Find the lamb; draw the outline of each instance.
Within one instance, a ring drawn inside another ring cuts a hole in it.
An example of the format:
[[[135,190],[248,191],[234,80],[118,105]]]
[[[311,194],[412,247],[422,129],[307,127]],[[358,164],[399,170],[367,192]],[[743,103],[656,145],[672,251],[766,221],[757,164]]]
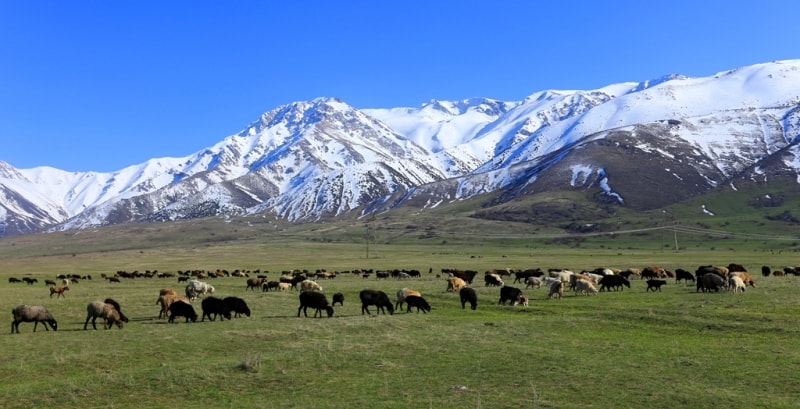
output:
[[[87,315],[84,326],[84,330],[87,330],[89,321],[91,318],[93,327],[96,331],[96,320],[99,316],[105,320],[104,328],[110,329],[115,323],[120,330],[123,326],[123,322],[118,311],[117,310],[114,305],[99,301],[93,301],[87,305]]]
[[[746,289],[746,285],[744,281],[740,276],[735,274],[731,274],[729,278],[729,290],[733,291],[733,293],[745,292]]]
[[[340,306],[343,306],[344,297],[343,293],[339,292],[338,292],[333,295],[333,299],[332,306],[336,306],[334,305],[339,302]]]
[[[11,333],[19,333],[18,327],[20,322],[34,322],[34,327],[33,331],[35,333],[39,322],[42,322],[46,330],[49,331],[48,324],[55,332],[57,329],[57,322],[44,306],[36,305],[19,305],[12,310],[13,320],[11,328]]]
[[[188,303],[182,300],[177,300],[171,304],[169,308],[170,316],[168,322],[173,323],[175,318],[179,316],[185,317],[185,322],[189,323],[189,320],[196,322],[197,315],[191,304]]]
[[[660,293],[661,291],[661,286],[666,285],[667,281],[666,280],[654,279],[648,279],[647,282],[647,287],[646,291],[651,291],[651,289],[654,293],[657,289]]]
[[[427,301],[423,297],[415,295],[409,295],[405,297],[405,302],[407,305],[407,313],[411,312],[412,307],[417,307],[417,313],[419,313],[421,309],[423,313],[431,312],[431,307]]]
[[[231,319],[230,310],[223,300],[212,296],[203,299],[201,303],[202,314],[201,321],[203,321],[207,315],[211,322],[216,320],[217,316],[220,316],[221,321],[224,321],[224,318]]]
[[[64,292],[69,290],[69,286],[51,286],[50,289],[50,298],[51,296],[51,299],[53,294],[57,294],[57,298],[62,297],[66,298],[65,297]]]
[[[421,293],[419,291],[413,290],[407,288],[403,288],[398,290],[396,294],[396,298],[395,309],[397,310],[401,309],[405,301],[408,296],[421,296]]]
[[[474,289],[468,287],[464,287],[459,291],[462,309],[465,309],[466,302],[469,302],[472,310],[477,310],[477,295]]]
[[[223,299],[223,301],[227,306],[230,311],[234,313],[234,317],[239,317],[241,313],[245,315],[250,318],[251,311],[244,300],[238,297],[229,296]]]
[[[307,308],[310,307],[315,309],[314,318],[319,314],[319,317],[322,317],[322,310],[326,310],[328,318],[329,317],[333,316],[334,312],[333,307],[329,305],[326,297],[323,293],[314,291],[302,291],[299,296],[300,304],[297,315],[299,318],[301,310],[303,312],[305,317],[307,317]]]

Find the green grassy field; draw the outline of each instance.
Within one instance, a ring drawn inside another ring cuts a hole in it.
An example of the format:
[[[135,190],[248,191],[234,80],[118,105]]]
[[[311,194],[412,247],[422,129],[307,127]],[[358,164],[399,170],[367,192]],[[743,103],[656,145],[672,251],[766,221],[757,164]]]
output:
[[[770,250],[759,242],[727,240],[719,247],[710,241],[675,252],[656,237],[623,236],[619,246],[589,238],[576,247],[510,235],[421,236],[418,229],[374,229],[375,241],[364,241],[363,231],[319,225],[284,233],[281,227],[241,222],[215,225],[189,223],[27,236],[0,240],[0,308],[8,312],[0,369],[2,408],[163,408],[188,405],[205,407],[430,408],[797,408],[800,389],[793,387],[800,356],[795,344],[800,331],[796,277],[761,277],[760,266],[800,265],[792,245]],[[693,286],[670,282],[660,293],[646,292],[644,282],[634,281],[631,289],[588,297],[569,294],[562,300],[547,300],[545,289],[525,289],[531,300],[527,308],[497,305],[499,289],[483,287],[481,275],[474,285],[480,297],[478,310],[462,310],[456,294],[446,292],[445,278],[435,276],[443,267],[485,270],[499,268],[561,267],[579,270],[603,266],[621,268],[655,265],[693,270],[700,264],[726,265],[731,262],[742,263],[756,275],[757,286],[742,294],[696,292]],[[402,281],[368,279],[346,274],[321,283],[326,294],[345,293],[345,304],[329,319],[297,318],[297,292],[245,292],[245,278],[209,279],[219,297],[234,295],[246,299],[253,316],[225,321],[169,324],[158,318],[157,294],[160,288],[182,289],[175,279],[134,279],[112,284],[99,277],[119,271],[218,269],[266,270],[273,280],[285,269],[419,269],[423,278]],[[421,291],[434,309],[428,314],[362,315],[356,294],[363,288],[377,288],[392,295],[403,286]],[[83,331],[86,303],[115,297],[131,320],[123,329]],[[21,323],[20,334],[10,334],[11,308],[22,303],[45,305],[60,323],[58,332],[32,331],[33,324]],[[43,281],[60,273],[92,275],[93,279],[72,284],[64,299],[51,298]],[[7,283],[11,276],[38,278],[36,285]]]

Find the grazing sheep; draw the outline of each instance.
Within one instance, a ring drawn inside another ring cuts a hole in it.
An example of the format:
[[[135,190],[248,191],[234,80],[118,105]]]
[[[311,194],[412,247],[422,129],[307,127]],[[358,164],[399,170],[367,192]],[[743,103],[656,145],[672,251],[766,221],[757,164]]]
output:
[[[262,292],[267,292],[271,290],[278,290],[279,288],[280,282],[273,280],[266,282],[262,284]]]
[[[122,313],[120,304],[116,301],[110,298],[105,298],[104,303],[112,305],[115,308],[119,315],[121,320],[126,323],[130,320]]]
[[[214,294],[215,288],[207,283],[196,280],[190,280],[185,288],[185,293],[187,298],[191,300],[195,300],[199,295]]]
[[[319,284],[314,281],[309,279],[306,279],[301,282],[300,283],[301,288],[300,289],[301,292],[314,291],[322,292],[323,290],[322,288]]]
[[[266,281],[265,279],[259,278],[249,278],[247,281],[246,291],[252,289],[254,292],[257,288],[261,288],[262,286]]]
[[[377,308],[377,313],[382,313],[386,314],[386,310],[388,310],[389,315],[393,315],[394,310],[394,306],[391,302],[387,294],[382,291],[368,289],[364,289],[359,293],[359,297],[362,303],[362,316],[364,313],[371,315],[367,307],[374,304]]]
[[[227,306],[230,311],[234,313],[234,317],[238,317],[242,314],[247,315],[245,316],[250,317],[251,312],[245,301],[242,298],[230,296],[223,299],[223,301]]]
[[[667,284],[667,280],[654,279],[651,279],[647,280],[647,286],[646,291],[648,292],[652,290],[654,293],[657,289],[660,293],[661,292],[661,288],[662,286]]]
[[[477,310],[477,303],[478,299],[475,290],[469,287],[464,287],[459,291],[462,308],[464,310],[467,302],[471,305],[472,310]]]
[[[87,305],[87,315],[84,326],[84,330],[87,330],[89,321],[91,318],[93,327],[96,331],[96,320],[99,316],[105,320],[104,328],[109,329],[115,324],[121,329],[123,326],[123,322],[117,309],[111,304],[100,301],[93,301]]]
[[[578,294],[591,295],[597,295],[598,291],[592,282],[588,280],[584,279],[577,279],[575,282],[575,290]]]
[[[48,324],[55,332],[57,329],[57,322],[44,306],[36,305],[19,305],[12,310],[13,319],[11,329],[11,333],[19,333],[18,325],[22,322],[34,322],[34,327],[33,331],[35,333],[39,322],[42,322],[46,330],[49,331]]]
[[[217,316],[220,316],[220,320],[224,322],[224,318],[231,319],[230,310],[223,300],[212,296],[210,296],[202,300],[201,304],[202,314],[201,321],[203,321],[207,315],[211,322],[216,320]]]
[[[485,277],[485,286],[494,286],[501,287],[505,284],[499,274],[493,273],[486,273],[484,279]]]
[[[519,288],[506,286],[500,288],[500,297],[498,303],[505,305],[505,301],[511,301],[513,306],[515,306],[521,301],[520,298],[523,295],[521,290]]]
[[[170,305],[173,303],[180,300],[186,303],[190,303],[190,300],[188,298],[182,297],[175,295],[161,295],[157,300],[156,304],[159,304],[161,306],[161,310],[159,314],[159,319],[163,318],[164,319],[168,319],[168,313]]]
[[[564,285],[562,281],[556,281],[551,284],[548,296],[549,300],[554,298],[559,299],[563,298],[563,291]]]
[[[744,280],[738,275],[732,273],[729,278],[729,289],[734,293],[745,292],[746,286]]]
[[[726,284],[725,279],[721,276],[715,273],[707,273],[697,278],[697,282],[696,291],[711,292],[709,291],[713,290],[718,293],[720,288],[726,288]]]
[[[692,281],[690,282],[695,282],[696,280],[694,274],[686,270],[679,268],[674,271],[676,272],[675,273],[676,283],[681,282],[679,281],[684,280],[687,282]]]
[[[409,295],[405,297],[405,302],[407,305],[407,313],[411,312],[412,307],[417,307],[417,313],[419,313],[421,309],[423,313],[431,312],[431,307],[427,301],[423,297],[415,295]]]
[[[624,291],[624,287],[630,288],[630,281],[626,278],[620,275],[604,275],[599,281],[600,287],[599,291],[610,291],[612,288],[616,291]]]
[[[733,275],[737,276],[742,279],[742,280],[745,284],[750,286],[752,287],[756,287],[755,283],[752,276],[747,272],[743,271],[738,271],[734,272],[731,272],[730,275],[733,276]]]
[[[333,299],[332,306],[335,306],[336,303],[339,303],[341,307],[342,305],[343,307],[344,297],[343,293],[339,292],[338,292],[333,295]]]
[[[51,299],[53,294],[57,294],[57,298],[62,297],[66,298],[65,297],[64,292],[65,292],[69,290],[69,286],[51,286],[50,289],[50,298],[51,296]]]
[[[467,282],[463,279],[458,277],[451,277],[447,279],[448,283],[447,290],[449,292],[455,292],[467,286]]]
[[[307,316],[307,308],[311,307],[315,309],[314,317],[322,317],[322,310],[326,310],[328,318],[329,317],[333,316],[334,312],[333,307],[329,305],[327,298],[323,293],[314,291],[302,291],[299,296],[300,304],[297,315],[299,318],[301,310],[306,318]]]
[[[541,287],[543,283],[543,279],[540,277],[528,276],[525,280],[526,285],[526,289],[533,287],[538,288],[536,289],[541,288]]]
[[[180,316],[184,317],[187,324],[191,320],[192,322],[196,322],[197,315],[192,305],[182,300],[177,300],[170,305],[169,310],[170,314],[168,322],[173,323],[175,318]]]
[[[405,302],[405,298],[409,296],[421,296],[421,293],[419,291],[413,290],[407,288],[403,288],[398,290],[396,294],[395,310],[400,310]]]

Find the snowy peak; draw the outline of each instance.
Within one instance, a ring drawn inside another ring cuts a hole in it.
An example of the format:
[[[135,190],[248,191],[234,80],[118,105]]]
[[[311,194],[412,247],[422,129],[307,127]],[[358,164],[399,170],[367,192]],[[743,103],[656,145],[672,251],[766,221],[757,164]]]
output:
[[[701,194],[753,169],[793,175],[800,174],[796,143],[800,136],[800,60],[787,60],[738,68],[699,78],[669,75],[647,81],[613,84],[594,90],[547,90],[534,93],[520,101],[501,101],[485,98],[471,98],[458,101],[431,100],[417,107],[359,110],[334,97],[289,103],[270,110],[236,134],[225,137],[215,145],[181,158],[158,158],[111,173],[67,172],[47,167],[20,170],[0,160],[0,234],[22,234],[45,228],[69,229],[128,222],[172,220],[219,215],[260,213],[295,221],[314,220],[386,210],[408,203],[439,203],[502,190],[504,198],[554,189],[596,188],[618,206],[645,206],[631,195],[639,173],[609,160],[623,152],[661,163],[664,169],[647,186],[667,185],[678,190],[683,180],[693,184],[682,197]],[[632,172],[630,177],[620,178],[619,172]]]

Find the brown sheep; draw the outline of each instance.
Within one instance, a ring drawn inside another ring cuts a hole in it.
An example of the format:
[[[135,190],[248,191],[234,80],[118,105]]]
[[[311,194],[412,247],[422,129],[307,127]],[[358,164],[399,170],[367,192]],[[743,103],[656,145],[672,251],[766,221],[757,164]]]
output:
[[[168,317],[169,308],[175,301],[182,301],[187,303],[190,303],[189,299],[185,297],[181,297],[177,295],[160,295],[156,303],[161,305],[161,308],[158,319],[162,319],[160,318],[167,319]]]
[[[460,278],[456,277],[450,277],[452,278],[448,278],[448,285],[446,291],[449,292],[457,292],[461,290],[459,289],[466,287],[467,285],[466,281]]]
[[[64,292],[69,290],[69,286],[51,286],[50,289],[50,298],[51,296],[51,299],[53,294],[57,294],[57,298],[62,297],[66,298],[65,297]]]

